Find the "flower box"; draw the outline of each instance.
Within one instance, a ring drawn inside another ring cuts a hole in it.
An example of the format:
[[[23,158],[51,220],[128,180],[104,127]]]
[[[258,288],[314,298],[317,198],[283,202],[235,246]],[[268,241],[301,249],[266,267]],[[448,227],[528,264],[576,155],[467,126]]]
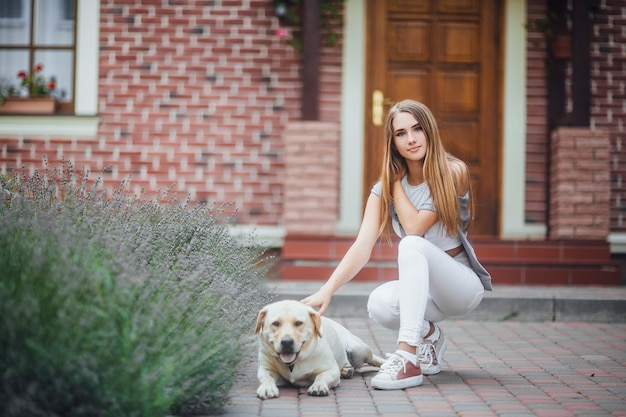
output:
[[[56,113],[57,103],[54,97],[30,97],[26,98],[8,97],[4,103],[0,105],[0,114],[52,114]]]

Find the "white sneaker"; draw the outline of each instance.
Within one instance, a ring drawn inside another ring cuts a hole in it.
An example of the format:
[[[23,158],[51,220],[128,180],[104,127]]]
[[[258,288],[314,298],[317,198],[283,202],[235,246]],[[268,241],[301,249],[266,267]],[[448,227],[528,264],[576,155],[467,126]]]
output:
[[[423,377],[419,366],[397,353],[389,354],[386,361],[381,366],[378,374],[373,377],[371,381],[371,386],[378,389],[390,390],[393,389],[403,389],[421,385],[423,381]]]
[[[419,348],[418,357],[422,374],[427,375],[433,375],[438,373],[442,370],[440,365],[443,359],[443,356],[447,347],[447,340],[440,327],[439,329],[440,334],[437,340],[433,342],[425,339]]]

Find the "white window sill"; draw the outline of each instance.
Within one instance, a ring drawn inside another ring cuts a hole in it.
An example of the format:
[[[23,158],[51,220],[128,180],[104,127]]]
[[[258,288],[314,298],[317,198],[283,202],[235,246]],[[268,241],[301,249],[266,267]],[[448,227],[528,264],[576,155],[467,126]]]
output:
[[[0,116],[0,135],[31,135],[54,136],[85,136],[96,137],[99,124],[99,116],[93,116],[52,115],[49,116],[20,115],[8,115],[4,116]]]

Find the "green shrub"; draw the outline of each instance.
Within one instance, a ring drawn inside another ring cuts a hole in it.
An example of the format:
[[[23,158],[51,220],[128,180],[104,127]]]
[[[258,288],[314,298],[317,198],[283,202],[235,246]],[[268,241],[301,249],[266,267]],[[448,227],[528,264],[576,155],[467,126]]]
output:
[[[0,371],[0,402],[3,416],[152,416],[206,414],[220,409],[228,399],[228,393],[235,380],[238,367],[251,348],[250,335],[256,312],[271,299],[263,281],[267,268],[261,249],[250,241],[241,243],[228,233],[226,208],[178,202],[166,192],[154,197],[130,196],[124,183],[109,197],[96,182],[89,187],[86,173],[77,174],[67,165],[50,172],[0,177]]]

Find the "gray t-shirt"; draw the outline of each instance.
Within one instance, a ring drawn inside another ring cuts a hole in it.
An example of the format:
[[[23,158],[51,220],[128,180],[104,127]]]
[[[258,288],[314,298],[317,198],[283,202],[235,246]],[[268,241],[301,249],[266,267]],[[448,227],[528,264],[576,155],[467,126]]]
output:
[[[460,209],[460,218],[464,228],[458,227],[458,232],[456,237],[450,238],[446,233],[442,222],[440,220],[425,233],[424,238],[428,240],[445,251],[462,245],[469,259],[470,267],[478,276],[482,283],[485,290],[492,291],[491,276],[479,261],[464,229],[470,219],[469,206],[469,191],[464,195],[459,197]],[[428,210],[436,212],[436,208],[434,204],[430,190],[425,182],[417,186],[413,186],[409,184],[406,176],[401,179],[402,186],[407,196],[414,206],[419,210]],[[390,209],[393,229],[399,237],[404,237],[406,234],[399,221],[393,202]],[[380,180],[372,187],[371,192],[380,198],[382,191],[382,183]]]
[[[406,176],[401,179],[401,184],[408,198],[417,210],[426,210],[436,212],[436,208],[434,204],[430,190],[425,181],[416,186],[409,184]],[[461,246],[461,239],[457,236],[451,237],[447,235],[443,222],[439,221],[424,233],[424,238],[445,251]],[[393,202],[390,211],[393,229],[399,237],[405,237],[406,233],[400,223]],[[380,197],[382,190],[382,183],[379,181],[372,189],[372,193]]]

